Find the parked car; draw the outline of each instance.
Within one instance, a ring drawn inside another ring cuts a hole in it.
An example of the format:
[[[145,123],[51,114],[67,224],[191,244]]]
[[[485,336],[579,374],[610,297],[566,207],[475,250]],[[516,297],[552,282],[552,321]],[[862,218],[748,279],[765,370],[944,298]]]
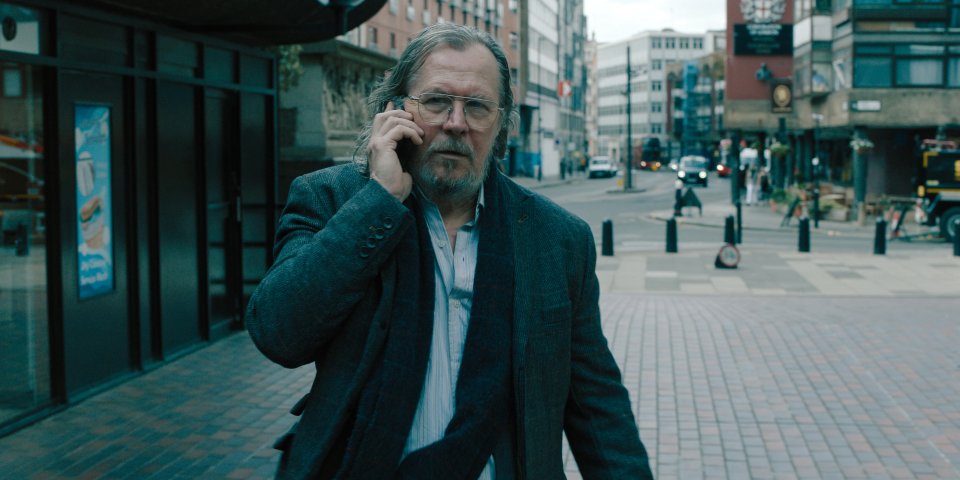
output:
[[[718,163],[716,169],[717,167],[718,177],[728,177],[732,172],[732,168],[728,165],[724,163]]]
[[[708,174],[709,162],[705,157],[696,155],[690,155],[681,157],[678,167],[677,177],[685,184],[690,183],[701,184],[705,187],[708,187]]]
[[[618,168],[610,158],[606,156],[597,156],[590,159],[588,170],[588,174],[589,178],[602,177],[611,177],[616,176],[618,172]]]

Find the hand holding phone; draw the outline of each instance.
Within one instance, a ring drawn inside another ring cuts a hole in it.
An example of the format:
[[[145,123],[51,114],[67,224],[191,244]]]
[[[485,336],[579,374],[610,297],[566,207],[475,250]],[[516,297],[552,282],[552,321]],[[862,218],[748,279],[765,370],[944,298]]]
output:
[[[397,143],[396,151],[404,171],[408,171],[407,164],[410,160],[410,159],[414,146],[413,142],[408,138],[405,138]],[[394,109],[405,111],[404,105],[405,97],[403,96],[398,96],[393,99]]]
[[[412,158],[415,144],[422,143],[423,130],[415,123],[412,115],[404,110],[404,96],[393,97],[388,103],[384,111],[375,115],[372,127],[372,133],[368,146],[368,166],[370,178],[376,181],[401,202],[405,200],[412,190],[412,178],[407,167]]]

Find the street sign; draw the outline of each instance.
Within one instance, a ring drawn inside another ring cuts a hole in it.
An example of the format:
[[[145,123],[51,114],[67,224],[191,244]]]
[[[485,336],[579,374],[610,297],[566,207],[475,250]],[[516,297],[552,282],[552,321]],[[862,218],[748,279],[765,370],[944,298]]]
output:
[[[881,111],[881,100],[851,100],[850,103],[850,110],[854,112],[877,112]]]

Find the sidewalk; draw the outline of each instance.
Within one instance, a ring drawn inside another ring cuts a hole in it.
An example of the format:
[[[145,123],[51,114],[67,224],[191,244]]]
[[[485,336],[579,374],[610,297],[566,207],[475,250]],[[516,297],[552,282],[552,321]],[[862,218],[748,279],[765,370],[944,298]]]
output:
[[[960,354],[956,312],[960,309],[960,259],[937,250],[885,255],[775,252],[744,245],[738,270],[720,270],[713,267],[715,248],[687,249],[678,254],[620,251],[613,257],[598,256],[603,328],[619,366],[658,479],[722,478],[847,479],[900,478],[960,478]],[[155,479],[185,478],[272,478],[279,455],[271,445],[294,421],[287,411],[310,386],[313,366],[289,370],[271,363],[256,350],[246,333],[240,332],[135,378],[0,440],[0,479],[104,478]],[[767,207],[750,207],[751,228],[779,228],[780,215],[762,213]],[[702,217],[686,215],[682,220],[720,226],[727,211],[710,205]],[[862,227],[824,222],[819,235],[834,230],[856,235]],[[565,450],[567,478],[580,479],[573,457]],[[560,184],[560,180],[521,179],[544,186]]]

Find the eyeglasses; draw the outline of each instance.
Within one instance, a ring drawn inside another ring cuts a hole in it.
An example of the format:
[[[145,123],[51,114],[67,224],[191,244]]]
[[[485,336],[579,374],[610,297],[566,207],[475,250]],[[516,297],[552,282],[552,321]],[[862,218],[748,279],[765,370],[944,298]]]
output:
[[[459,100],[463,102],[463,110],[466,122],[471,129],[478,130],[485,130],[491,127],[496,121],[502,109],[493,101],[477,98],[427,92],[420,95],[407,97],[417,102],[418,106],[418,112],[423,121],[432,125],[442,125],[447,121],[454,108],[454,101]]]

